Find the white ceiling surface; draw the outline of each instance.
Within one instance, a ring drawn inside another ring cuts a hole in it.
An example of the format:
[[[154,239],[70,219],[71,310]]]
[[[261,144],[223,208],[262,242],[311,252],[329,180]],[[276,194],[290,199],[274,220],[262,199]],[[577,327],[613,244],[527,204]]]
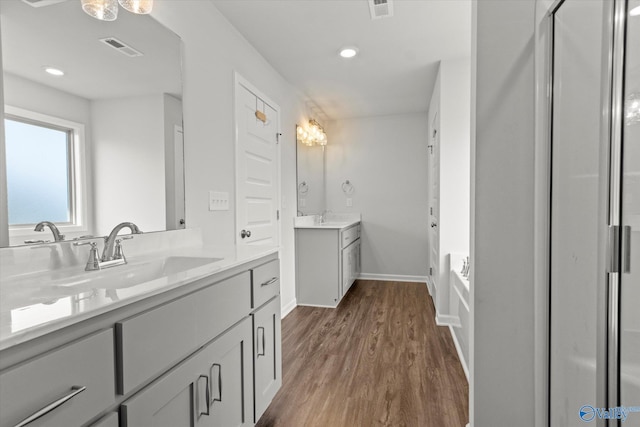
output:
[[[121,8],[117,20],[112,22],[105,22],[94,19],[83,12],[79,1],[68,1],[43,7],[35,8],[19,0],[1,0],[0,7],[3,65],[4,71],[88,99],[100,99],[168,93],[181,99],[181,40],[151,17],[132,14]],[[106,37],[114,37],[143,53],[143,57],[128,57],[99,41]],[[66,74],[62,77],[54,77],[42,71],[45,65],[63,69]]]
[[[471,0],[394,0],[394,17],[371,20],[368,0],[211,0],[221,12],[264,57],[279,72],[295,87],[317,104],[327,116],[319,119],[335,119],[418,112],[427,111],[437,72],[437,61],[470,57],[471,41]],[[359,55],[351,59],[343,59],[337,54],[341,47],[355,44],[359,49]]]

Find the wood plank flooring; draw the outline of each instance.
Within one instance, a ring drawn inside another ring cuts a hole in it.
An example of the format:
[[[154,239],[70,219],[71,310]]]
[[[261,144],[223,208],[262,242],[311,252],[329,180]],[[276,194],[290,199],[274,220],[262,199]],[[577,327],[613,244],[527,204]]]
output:
[[[464,427],[468,420],[468,384],[461,366],[448,328],[436,326],[434,308],[425,283],[378,282],[358,280],[336,309],[297,307],[282,322],[283,385],[272,403],[258,423],[257,427],[357,427],[361,426],[426,427]]]

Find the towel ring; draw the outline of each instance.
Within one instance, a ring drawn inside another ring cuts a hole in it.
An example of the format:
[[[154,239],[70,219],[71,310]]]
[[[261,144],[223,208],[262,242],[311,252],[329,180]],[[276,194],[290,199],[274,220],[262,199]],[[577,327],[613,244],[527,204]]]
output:
[[[308,193],[309,187],[305,180],[303,182],[298,185],[298,193],[304,195]]]
[[[346,181],[342,183],[342,190],[344,194],[349,195],[353,193],[354,189],[353,185],[351,184],[349,180],[346,180]]]

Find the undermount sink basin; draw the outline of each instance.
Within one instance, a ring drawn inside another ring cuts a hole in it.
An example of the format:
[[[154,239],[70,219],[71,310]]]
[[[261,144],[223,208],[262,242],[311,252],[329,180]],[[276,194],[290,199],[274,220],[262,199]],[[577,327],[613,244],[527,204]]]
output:
[[[86,272],[63,282],[53,283],[54,286],[69,287],[76,287],[80,285],[86,285],[93,289],[100,289],[111,288],[118,289],[125,288],[161,278],[175,275],[209,264],[222,260],[219,258],[215,258],[180,256],[170,256],[164,258],[135,262],[131,262],[127,264],[108,268],[93,272]]]
[[[101,289],[123,289],[166,277],[182,274],[190,270],[214,263],[221,260],[220,258],[181,256],[169,256],[156,259],[131,261],[127,264],[112,267],[96,271],[86,271],[77,268],[42,272],[25,275],[10,281],[10,286],[15,289],[40,288],[54,293],[67,294],[72,288],[74,293],[84,290]]]

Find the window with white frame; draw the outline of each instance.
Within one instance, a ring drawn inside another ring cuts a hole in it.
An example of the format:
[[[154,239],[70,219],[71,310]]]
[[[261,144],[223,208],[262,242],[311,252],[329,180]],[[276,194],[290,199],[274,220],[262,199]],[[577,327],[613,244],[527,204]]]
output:
[[[7,106],[5,110],[5,142],[8,212],[9,228],[11,232],[31,232],[35,224],[41,221],[49,221],[69,231],[83,231],[85,211],[83,178],[83,161],[84,125],[54,117]]]

